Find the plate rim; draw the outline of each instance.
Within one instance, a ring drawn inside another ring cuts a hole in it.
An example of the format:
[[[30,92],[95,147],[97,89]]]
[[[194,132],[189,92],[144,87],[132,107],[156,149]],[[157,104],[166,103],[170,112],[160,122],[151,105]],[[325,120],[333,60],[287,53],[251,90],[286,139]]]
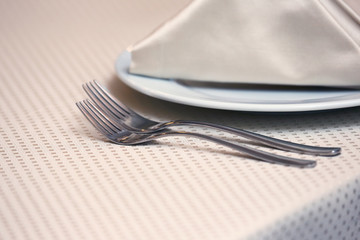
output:
[[[145,76],[129,74],[128,70],[131,60],[131,52],[125,50],[116,58],[115,67],[116,73],[120,80],[133,89],[146,95],[163,100],[167,101],[191,106],[215,109],[239,111],[258,112],[301,112],[310,111],[329,110],[360,106],[360,90],[352,90],[346,96],[358,95],[358,98],[343,99],[330,101],[291,103],[263,103],[255,102],[251,103],[231,102],[222,101],[218,99],[203,98],[201,94],[191,91],[192,92],[182,91],[185,95],[173,95],[165,91],[149,88],[135,83],[134,79],[145,79],[161,81],[166,81],[166,84],[170,87],[180,87],[181,85],[175,85],[174,81],[167,81],[167,79],[154,78]]]

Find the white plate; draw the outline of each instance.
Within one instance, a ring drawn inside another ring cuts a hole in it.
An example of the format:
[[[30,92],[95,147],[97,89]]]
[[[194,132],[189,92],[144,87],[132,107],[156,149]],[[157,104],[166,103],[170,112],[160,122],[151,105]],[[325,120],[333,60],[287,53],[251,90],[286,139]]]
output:
[[[179,81],[171,79],[162,79],[130,74],[128,70],[131,60],[131,53],[125,50],[118,58],[116,62],[116,70],[118,75],[123,82],[134,89],[140,92],[153,97],[173,102],[195,106],[218,109],[263,112],[292,112],[305,111],[324,110],[358,106],[360,105],[360,90],[345,89],[311,88],[263,88],[252,88],[217,87],[201,86],[201,84],[193,84],[186,81]]]

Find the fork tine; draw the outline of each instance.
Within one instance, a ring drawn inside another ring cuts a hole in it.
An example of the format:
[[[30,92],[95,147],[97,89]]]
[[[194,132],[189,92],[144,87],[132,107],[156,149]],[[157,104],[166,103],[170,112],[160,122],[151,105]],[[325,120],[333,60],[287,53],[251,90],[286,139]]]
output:
[[[105,128],[103,126],[94,116],[90,110],[88,108],[84,102],[84,101],[82,102],[77,102],[76,104],[77,106],[83,114],[93,126],[105,136],[110,134],[112,133]]]
[[[101,132],[106,135],[113,134],[119,131],[121,131],[121,128],[117,127],[118,126],[114,124],[103,114],[88,100],[84,100],[84,101],[78,104],[78,106],[80,109],[92,124]]]
[[[133,113],[132,111],[125,106],[120,103],[115,99],[98,83],[97,83],[95,79],[93,82],[90,82],[85,85],[84,84],[84,89],[92,99],[95,103],[97,105],[102,109],[112,116],[116,118],[123,119],[123,120],[129,115]]]
[[[84,100],[84,102],[88,109],[91,111],[92,115],[96,117],[97,120],[101,122],[102,126],[112,132],[110,133],[115,133],[121,131],[122,131],[121,125],[119,125],[115,123],[111,120],[104,114],[99,110],[96,107],[91,101],[87,99],[88,100]]]
[[[102,94],[99,90],[95,88],[93,84],[89,83],[85,83],[87,84],[83,84],[83,88],[87,94],[93,101],[98,108],[103,110],[105,113],[117,119],[123,120],[123,119],[127,116],[121,112],[123,111],[119,111],[112,103],[112,101],[109,101],[107,97]]]
[[[113,105],[118,110],[126,114],[127,115],[131,115],[129,114],[135,113],[133,111],[126,106],[122,104],[111,96],[108,92],[108,91],[103,88],[96,80],[93,80],[92,84],[91,82],[90,84],[98,91],[96,92],[100,93],[100,91],[102,96],[107,98]]]

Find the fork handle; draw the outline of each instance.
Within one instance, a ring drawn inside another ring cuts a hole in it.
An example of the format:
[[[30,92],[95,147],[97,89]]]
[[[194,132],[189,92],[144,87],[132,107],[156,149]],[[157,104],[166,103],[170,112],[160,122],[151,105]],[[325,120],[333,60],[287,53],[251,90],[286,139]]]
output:
[[[225,146],[245,154],[254,158],[260,160],[271,163],[275,163],[285,165],[298,167],[305,168],[311,168],[316,166],[316,161],[310,160],[306,160],[288,157],[274,154],[253,148],[246,146],[229,142],[224,140],[209,136],[197,133],[189,132],[184,132],[168,130],[164,130],[156,133],[153,133],[151,137],[146,139],[146,141],[164,137],[171,135],[179,135],[190,136],[206,140]]]
[[[299,144],[270,137],[240,129],[211,123],[205,122],[192,121],[184,120],[176,120],[166,124],[167,127],[183,125],[204,126],[214,128],[220,130],[255,141],[267,146],[273,147],[279,149],[293,152],[307,154],[311,155],[330,156],[335,156],[341,154],[341,148],[335,147],[321,147]]]

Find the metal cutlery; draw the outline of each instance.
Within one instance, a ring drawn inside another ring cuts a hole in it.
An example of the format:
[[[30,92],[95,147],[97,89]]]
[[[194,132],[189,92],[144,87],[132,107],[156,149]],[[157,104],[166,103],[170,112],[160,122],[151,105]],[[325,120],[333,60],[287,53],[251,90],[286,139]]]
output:
[[[337,147],[322,147],[299,144],[274,138],[251,132],[241,129],[205,122],[182,120],[176,120],[164,122],[158,122],[147,118],[137,113],[120,102],[110,95],[110,93],[96,81],[95,81],[84,84],[83,87],[85,91],[99,109],[106,114],[109,119],[113,122],[120,122],[123,129],[144,134],[145,133],[156,133],[162,130],[170,128],[174,126],[181,126],[186,125],[208,127],[220,130],[254,141],[263,145],[287,151],[312,155],[329,156],[335,156],[341,153],[341,148]]]
[[[160,138],[177,135],[192,137],[203,139],[222,145],[252,157],[256,159],[271,163],[275,163],[280,164],[299,167],[312,167],[316,166],[316,161],[292,158],[280,155],[277,155],[246,146],[234,143],[210,136],[197,133],[180,131],[174,131],[167,128],[151,132],[141,133],[132,131],[124,127],[124,122],[119,121],[115,121],[97,108],[90,100],[83,100],[85,101],[75,103],[84,115],[93,125],[100,132],[108,139],[112,142],[122,145],[133,145],[148,142]]]

